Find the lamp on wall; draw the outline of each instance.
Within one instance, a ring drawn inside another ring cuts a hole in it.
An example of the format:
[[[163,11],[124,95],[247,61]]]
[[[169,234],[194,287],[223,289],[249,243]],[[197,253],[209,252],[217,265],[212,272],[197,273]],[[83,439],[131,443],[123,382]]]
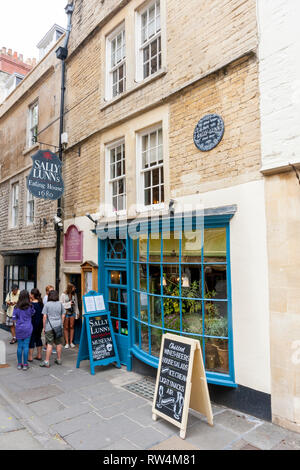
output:
[[[89,213],[86,213],[86,217],[94,223],[94,230],[96,230],[98,223],[98,221],[94,219],[93,218]]]

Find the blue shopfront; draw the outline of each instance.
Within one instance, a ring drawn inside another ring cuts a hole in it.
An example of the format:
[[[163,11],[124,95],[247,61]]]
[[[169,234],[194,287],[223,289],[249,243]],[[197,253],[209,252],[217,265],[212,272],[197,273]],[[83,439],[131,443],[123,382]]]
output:
[[[110,311],[121,362],[130,370],[137,361],[144,366],[157,368],[162,334],[168,332],[198,339],[201,344],[208,382],[229,387],[236,387],[234,370],[231,302],[230,253],[230,221],[236,210],[236,205],[204,212],[201,225],[194,213],[184,217],[163,217],[123,222],[116,224],[97,226],[99,258],[99,290],[103,295]]]

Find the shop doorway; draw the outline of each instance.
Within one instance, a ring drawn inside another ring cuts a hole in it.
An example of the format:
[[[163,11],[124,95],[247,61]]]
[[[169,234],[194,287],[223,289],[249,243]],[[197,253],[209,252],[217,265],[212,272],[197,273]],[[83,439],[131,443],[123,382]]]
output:
[[[69,282],[75,285],[78,301],[78,305],[80,313],[80,318],[76,320],[75,321],[74,343],[74,344],[78,344],[80,343],[80,339],[82,323],[82,303],[81,282],[81,274],[70,274],[69,277]]]

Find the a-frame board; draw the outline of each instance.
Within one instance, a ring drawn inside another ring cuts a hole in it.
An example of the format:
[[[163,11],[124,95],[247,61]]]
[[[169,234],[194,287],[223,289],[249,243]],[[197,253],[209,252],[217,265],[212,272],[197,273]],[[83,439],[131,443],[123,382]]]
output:
[[[95,376],[95,366],[100,365],[104,366],[114,362],[120,368],[121,366],[109,311],[105,309],[103,298],[103,296],[93,291],[91,291],[83,297],[84,311],[89,312],[84,315],[76,367],[79,368],[82,360],[90,359],[90,364],[91,374]]]
[[[167,333],[163,335],[153,404],[152,409],[152,417],[155,421],[158,415],[180,428],[180,438],[185,439],[187,424],[189,407],[205,415],[209,424],[213,426],[213,417],[208,388],[206,378],[201,349],[199,341],[192,339]]]

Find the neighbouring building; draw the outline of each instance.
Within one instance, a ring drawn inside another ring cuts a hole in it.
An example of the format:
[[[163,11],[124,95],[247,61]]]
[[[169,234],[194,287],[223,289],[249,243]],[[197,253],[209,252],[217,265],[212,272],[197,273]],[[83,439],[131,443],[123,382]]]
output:
[[[265,184],[261,169],[261,152],[258,41],[256,0],[240,1],[219,0],[215,2],[150,0],[78,1],[74,4],[67,70],[65,129],[68,135],[68,146],[64,153],[64,179],[67,188],[63,203],[65,242],[61,266],[62,288],[71,278],[82,286],[82,295],[97,284],[111,313],[121,361],[129,368],[155,375],[162,333],[170,331],[198,338],[202,346],[211,396],[215,400],[271,420],[270,334]],[[221,142],[210,151],[199,151],[193,140],[195,127],[202,118],[212,114],[221,135],[223,121],[225,129]],[[204,225],[198,225],[194,211],[199,206],[204,208]],[[71,234],[72,246],[77,246],[77,253],[67,246]]]
[[[36,59],[27,59],[26,62],[23,59],[23,55],[16,52],[11,52],[13,50],[3,47],[0,51],[0,104],[16,87],[31,70],[36,64]]]
[[[57,202],[53,202],[35,198],[27,189],[26,180],[32,166],[31,156],[39,150],[49,148],[53,150],[58,147],[59,133],[61,65],[55,54],[55,49],[60,43],[58,42],[26,76],[0,105],[0,262],[0,306],[5,301],[6,295],[11,288],[12,284],[18,284],[19,288],[30,290],[36,286],[44,293],[45,285],[50,284],[55,285],[55,269],[56,233],[54,229],[53,218],[56,214]]]

